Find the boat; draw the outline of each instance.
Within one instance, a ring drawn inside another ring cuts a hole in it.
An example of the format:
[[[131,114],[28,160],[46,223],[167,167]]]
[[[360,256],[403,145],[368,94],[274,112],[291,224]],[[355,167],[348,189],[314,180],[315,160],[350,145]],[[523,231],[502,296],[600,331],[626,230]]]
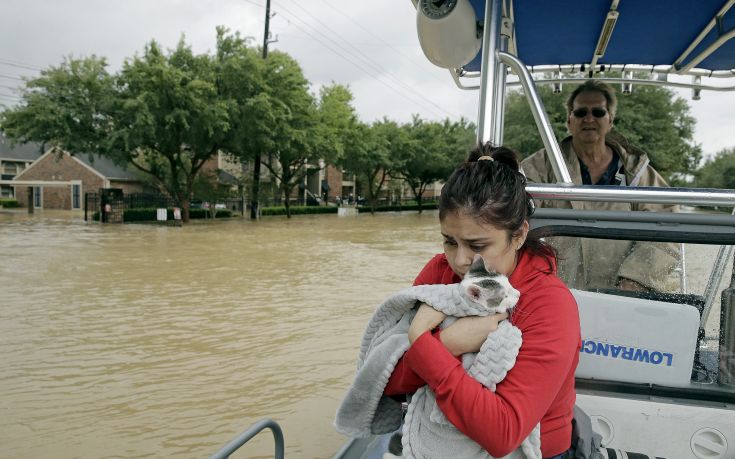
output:
[[[733,268],[733,247],[735,243],[735,215],[727,213],[683,212],[630,212],[540,208],[531,220],[531,230],[550,240],[580,238],[676,244],[679,249],[679,264],[671,274],[679,279],[670,288],[645,292],[631,292],[614,289],[572,290],[579,306],[583,342],[576,377],[577,404],[590,418],[593,430],[601,436],[600,458],[735,458],[735,274],[728,280],[724,274]],[[636,85],[659,85],[691,89],[694,98],[702,91],[734,91],[735,71],[735,0],[680,0],[658,1],[608,0],[560,0],[544,2],[528,0],[412,0],[417,12],[417,29],[422,48],[430,61],[447,69],[459,89],[479,91],[478,142],[503,143],[505,87],[522,86],[558,182],[528,185],[528,191],[536,199],[671,204],[735,209],[735,190],[682,188],[609,187],[573,185],[536,87],[541,84],[557,85],[582,82],[590,77],[623,87],[623,93]],[[334,458],[382,457],[388,436],[348,440]],[[213,457],[226,457],[262,429],[271,428],[276,439],[276,458],[284,454],[277,426],[265,421],[245,432]],[[691,279],[692,252],[711,263],[708,279]],[[620,77],[605,77],[610,71],[622,73]]]

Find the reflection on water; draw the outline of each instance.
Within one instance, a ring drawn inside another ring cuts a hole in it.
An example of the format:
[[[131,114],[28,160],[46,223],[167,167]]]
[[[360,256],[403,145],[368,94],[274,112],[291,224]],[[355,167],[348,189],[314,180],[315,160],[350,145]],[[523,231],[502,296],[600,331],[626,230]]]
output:
[[[353,375],[360,337],[373,309],[389,294],[409,284],[429,257],[441,249],[436,212],[347,217],[327,216],[264,219],[260,222],[238,221],[210,223],[195,222],[182,228],[141,225],[104,226],[84,223],[76,214],[43,212],[29,217],[21,211],[0,212],[1,287],[0,344],[4,359],[0,371],[0,457],[207,457],[263,416],[275,419],[284,429],[287,457],[331,457],[345,440],[332,427],[333,414]],[[246,446],[239,457],[273,457],[272,435],[265,431]]]

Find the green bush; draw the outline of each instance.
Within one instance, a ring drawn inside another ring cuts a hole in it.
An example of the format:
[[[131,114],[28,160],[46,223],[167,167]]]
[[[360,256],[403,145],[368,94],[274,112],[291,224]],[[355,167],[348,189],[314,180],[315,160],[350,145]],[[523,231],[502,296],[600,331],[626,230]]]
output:
[[[405,204],[403,205],[385,205],[376,207],[375,212],[385,212],[408,211],[418,211],[419,207],[417,204]],[[433,201],[426,202],[422,202],[421,210],[433,210],[437,209],[437,202]],[[364,206],[358,206],[358,212],[362,213],[372,211],[369,205]]]
[[[5,199],[0,199],[0,206],[4,207],[5,208],[15,208],[19,207],[18,201],[14,199],[4,198]]]
[[[336,206],[292,206],[290,209],[291,215],[320,214],[336,214],[338,211]],[[282,205],[277,207],[265,207],[261,208],[261,216],[269,216],[286,215],[286,208]]]

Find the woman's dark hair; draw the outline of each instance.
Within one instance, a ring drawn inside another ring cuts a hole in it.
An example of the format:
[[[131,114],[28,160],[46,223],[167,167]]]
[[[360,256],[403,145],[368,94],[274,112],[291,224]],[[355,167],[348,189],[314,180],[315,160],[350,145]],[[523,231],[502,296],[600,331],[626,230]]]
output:
[[[519,170],[519,164],[516,153],[507,147],[496,147],[489,143],[479,144],[471,150],[468,159],[453,172],[442,189],[438,204],[440,221],[449,213],[462,212],[482,222],[507,231],[509,240],[520,230],[524,222],[530,219],[534,211],[533,200],[525,190],[526,178]],[[529,233],[523,247],[535,254],[556,259],[556,250],[537,237]],[[482,158],[489,157],[493,160]]]

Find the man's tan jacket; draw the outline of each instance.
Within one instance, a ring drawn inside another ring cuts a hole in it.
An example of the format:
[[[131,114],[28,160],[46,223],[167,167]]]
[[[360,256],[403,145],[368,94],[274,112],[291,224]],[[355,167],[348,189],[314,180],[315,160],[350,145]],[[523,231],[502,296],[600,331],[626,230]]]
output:
[[[620,278],[626,278],[637,282],[649,288],[661,291],[676,291],[676,278],[673,271],[679,264],[679,253],[677,244],[594,239],[570,237],[554,237],[546,239],[559,251],[559,275],[569,287],[587,290],[614,287]],[[650,166],[648,156],[640,149],[630,153],[618,143],[608,139],[607,144],[621,157],[626,186],[659,187],[669,187],[664,179]],[[540,207],[597,210],[675,212],[677,206],[629,203],[578,201],[565,201],[537,200],[536,205]],[[555,183],[556,179],[548,156],[543,148],[522,161],[521,165],[529,183]],[[567,137],[559,144],[574,185],[582,185],[580,164],[572,145],[572,137]]]

